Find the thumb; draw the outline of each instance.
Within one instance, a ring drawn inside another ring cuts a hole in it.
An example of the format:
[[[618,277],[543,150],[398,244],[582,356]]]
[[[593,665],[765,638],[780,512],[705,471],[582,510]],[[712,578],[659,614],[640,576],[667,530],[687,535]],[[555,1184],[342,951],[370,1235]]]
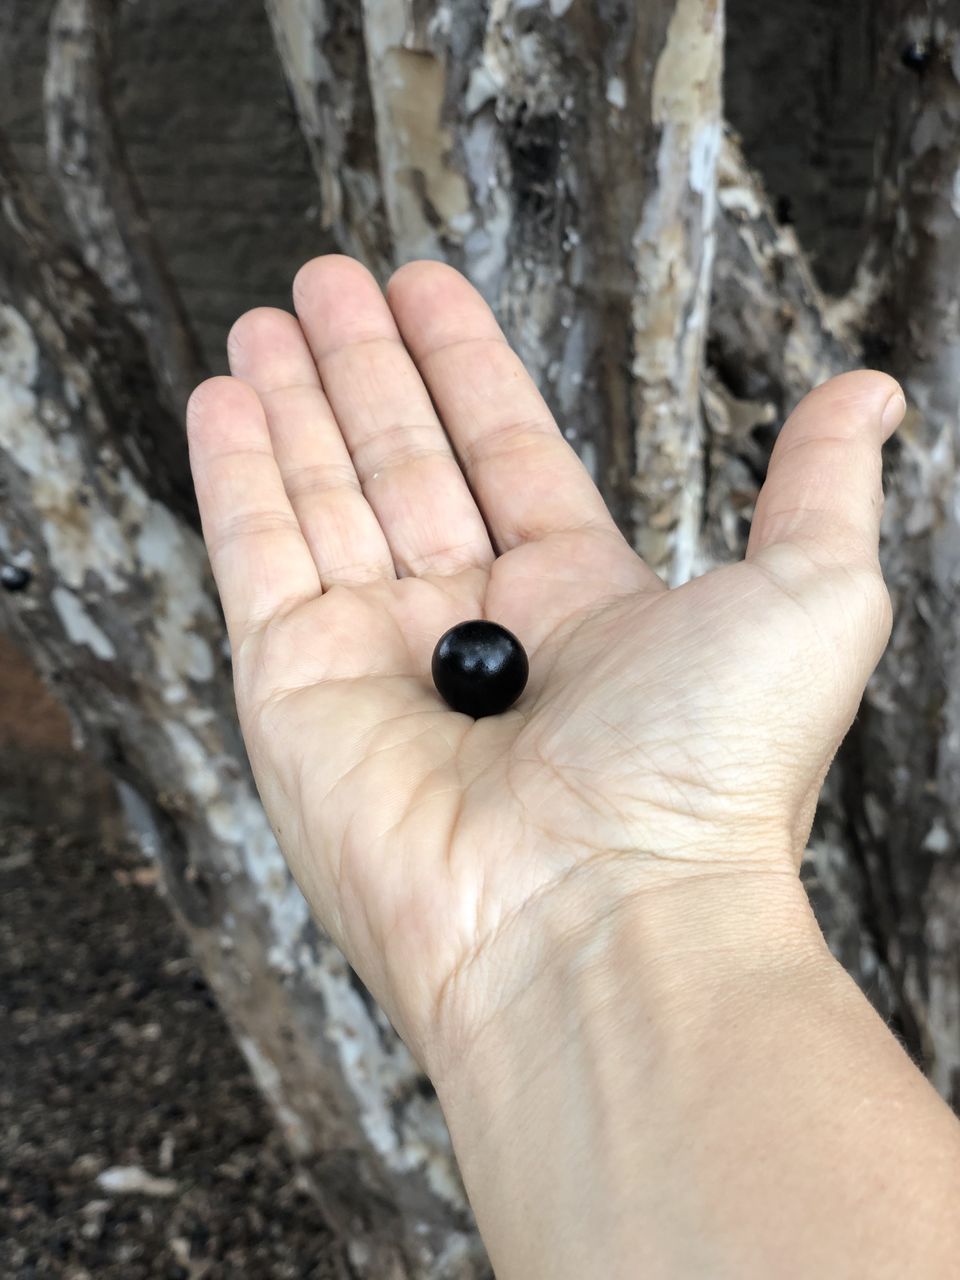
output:
[[[773,546],[788,544],[799,547],[818,565],[853,568],[876,567],[883,499],[881,448],[902,420],[906,409],[904,394],[894,379],[878,372],[858,371],[836,377],[808,395],[791,415],[774,446],[766,479],[757,502],[747,553],[748,561]]]

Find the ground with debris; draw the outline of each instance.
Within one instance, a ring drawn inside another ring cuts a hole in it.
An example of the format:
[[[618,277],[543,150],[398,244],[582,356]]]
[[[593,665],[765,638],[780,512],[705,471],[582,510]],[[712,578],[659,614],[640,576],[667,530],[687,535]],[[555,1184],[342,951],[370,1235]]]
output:
[[[71,748],[63,717],[39,692],[28,670],[0,637],[0,1198],[0,1275],[11,1280],[56,1276],[71,1280],[256,1280],[273,1277],[318,1280],[339,1275],[333,1242],[319,1209],[298,1184],[295,1169],[204,981],[192,962],[155,885],[155,874],[125,845],[106,781]],[[48,808],[53,793],[60,797],[56,813]]]

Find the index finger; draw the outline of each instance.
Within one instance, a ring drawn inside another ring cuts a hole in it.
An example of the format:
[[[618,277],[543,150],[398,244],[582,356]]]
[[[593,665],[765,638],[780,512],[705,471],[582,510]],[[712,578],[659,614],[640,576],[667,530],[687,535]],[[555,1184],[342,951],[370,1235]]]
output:
[[[321,588],[318,572],[284,488],[273,450],[262,404],[252,387],[234,378],[217,377],[198,386],[186,409],[191,465],[206,545],[221,599],[232,645],[236,648],[241,640],[278,614],[320,594]]]

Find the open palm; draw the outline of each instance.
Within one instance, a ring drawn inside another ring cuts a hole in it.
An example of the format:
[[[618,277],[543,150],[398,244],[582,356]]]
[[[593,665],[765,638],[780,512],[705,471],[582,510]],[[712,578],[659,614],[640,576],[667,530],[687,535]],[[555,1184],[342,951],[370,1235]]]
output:
[[[562,894],[613,911],[619,897],[693,874],[790,874],[806,837],[819,785],[887,636],[888,606],[877,563],[883,409],[898,388],[881,374],[850,374],[807,398],[782,434],[756,516],[748,559],[670,592],[630,549],[480,296],[457,273],[436,264],[415,263],[394,276],[387,299],[359,263],[333,256],[307,264],[294,285],[297,317],[264,308],[242,317],[229,339],[233,378],[213,379],[197,390],[189,414],[191,454],[205,534],[231,634],[239,712],[258,785],[282,846],[312,906],[424,1062],[431,1063],[485,1021],[547,962],[552,941],[538,926],[543,902]],[[439,635],[459,621],[484,616],[518,634],[531,658],[530,685],[513,711],[476,722],[447,708],[431,685],[430,658]]]

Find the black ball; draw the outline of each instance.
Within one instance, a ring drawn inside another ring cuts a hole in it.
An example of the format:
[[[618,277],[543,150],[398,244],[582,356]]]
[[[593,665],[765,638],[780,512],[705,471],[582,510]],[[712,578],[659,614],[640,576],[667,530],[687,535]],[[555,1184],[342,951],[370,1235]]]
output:
[[[437,690],[453,709],[478,719],[503,713],[519,698],[527,683],[529,669],[527,656],[518,639],[502,626],[484,619],[460,623],[443,635],[436,646],[432,661],[432,675]]]
[[[933,59],[933,49],[926,41],[916,41],[901,50],[901,62],[908,69],[919,73],[924,71],[929,65]]]
[[[5,563],[0,569],[0,585],[7,591],[13,593],[23,591],[30,585],[32,578],[30,571],[20,566]]]

